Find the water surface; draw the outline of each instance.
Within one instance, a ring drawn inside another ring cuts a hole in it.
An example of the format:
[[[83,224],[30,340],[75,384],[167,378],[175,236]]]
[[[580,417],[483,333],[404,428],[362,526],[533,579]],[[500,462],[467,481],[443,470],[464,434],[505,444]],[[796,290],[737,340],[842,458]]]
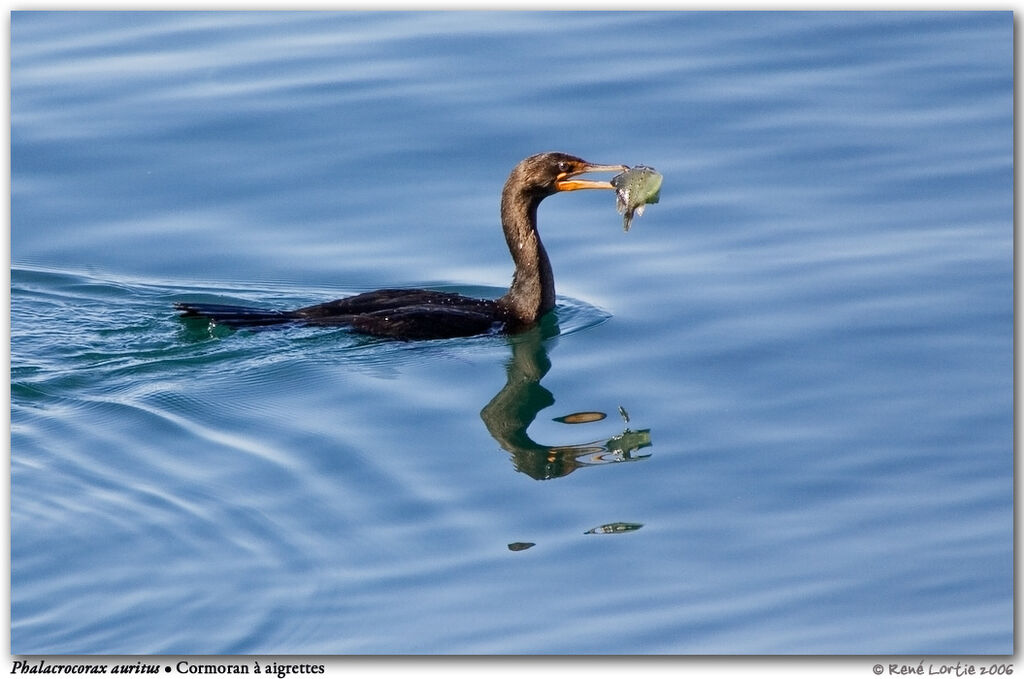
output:
[[[112,13],[15,13],[12,17],[11,639],[13,653],[833,653],[1012,653],[1012,14],[1006,13]],[[520,157],[560,149],[600,163],[652,164],[665,176],[661,199],[624,233],[608,192],[555,195],[540,207],[541,230],[555,270],[560,306],[542,327],[525,335],[407,343],[360,338],[340,329],[232,332],[177,320],[171,302],[182,299],[295,307],[383,286],[428,286],[485,296],[500,295],[512,274],[496,211],[501,184]]]

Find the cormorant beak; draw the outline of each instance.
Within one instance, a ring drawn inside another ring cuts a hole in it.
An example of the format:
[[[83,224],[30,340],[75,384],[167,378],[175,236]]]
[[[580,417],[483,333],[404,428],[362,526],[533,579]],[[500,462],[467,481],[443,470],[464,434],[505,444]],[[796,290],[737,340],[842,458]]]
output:
[[[556,178],[555,187],[557,191],[569,191],[585,189],[615,189],[610,182],[582,179],[572,179],[580,174],[596,172],[613,172],[620,173],[630,168],[624,165],[599,165],[586,163],[580,167],[567,172],[560,173]]]

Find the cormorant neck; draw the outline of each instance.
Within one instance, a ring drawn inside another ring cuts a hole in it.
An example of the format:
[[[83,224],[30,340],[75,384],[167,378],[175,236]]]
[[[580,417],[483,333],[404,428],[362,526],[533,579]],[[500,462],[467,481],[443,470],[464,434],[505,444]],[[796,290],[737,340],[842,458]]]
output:
[[[508,319],[522,329],[534,325],[541,317],[555,307],[555,290],[551,265],[538,233],[536,223],[537,207],[545,195],[525,190],[522,185],[510,177],[503,190],[501,204],[502,226],[515,267],[512,283],[508,293],[498,301],[512,317]]]

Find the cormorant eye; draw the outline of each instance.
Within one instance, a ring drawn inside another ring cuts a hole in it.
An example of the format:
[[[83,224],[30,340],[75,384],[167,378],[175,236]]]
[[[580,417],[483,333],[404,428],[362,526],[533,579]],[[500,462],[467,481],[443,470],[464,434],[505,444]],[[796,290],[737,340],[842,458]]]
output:
[[[571,171],[571,164],[567,161],[560,161],[558,164],[559,171],[564,173]]]

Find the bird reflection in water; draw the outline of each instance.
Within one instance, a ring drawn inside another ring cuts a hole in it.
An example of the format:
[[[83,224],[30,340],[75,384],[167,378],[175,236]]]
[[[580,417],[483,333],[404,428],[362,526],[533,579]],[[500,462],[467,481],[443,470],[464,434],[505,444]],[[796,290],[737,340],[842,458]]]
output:
[[[481,411],[481,417],[491,435],[503,449],[510,452],[515,469],[539,481],[565,476],[582,467],[633,461],[648,458],[649,454],[637,454],[639,450],[651,446],[649,429],[634,431],[628,428],[613,437],[584,443],[550,446],[535,442],[527,431],[539,412],[555,403],[555,397],[539,383],[552,366],[544,342],[558,335],[558,327],[552,316],[548,316],[535,328],[509,338],[513,357],[507,362],[507,383]]]

